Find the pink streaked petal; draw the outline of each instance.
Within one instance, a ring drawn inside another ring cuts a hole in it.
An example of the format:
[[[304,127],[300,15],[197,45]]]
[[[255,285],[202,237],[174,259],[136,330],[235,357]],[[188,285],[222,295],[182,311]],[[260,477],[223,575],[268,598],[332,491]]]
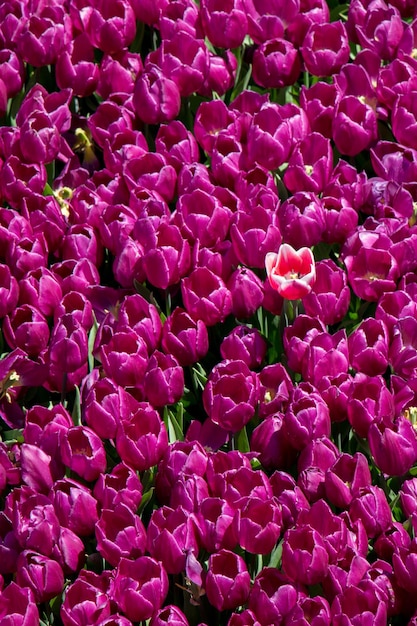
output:
[[[309,248],[305,247],[298,250],[298,254],[300,258],[301,262],[301,267],[300,274],[307,274],[311,269],[314,265],[314,257],[312,252]]]
[[[294,280],[292,281],[287,281],[278,289],[278,293],[284,298],[290,300],[295,300],[300,299],[307,295],[312,290],[310,285],[299,280]]]
[[[288,244],[282,244],[279,249],[278,253],[277,268],[279,273],[283,275],[289,272],[300,272],[301,260],[297,251],[293,247]]]
[[[267,254],[265,258],[265,265],[268,276],[272,273],[273,269],[276,264],[278,256],[278,254],[276,253],[271,252]]]

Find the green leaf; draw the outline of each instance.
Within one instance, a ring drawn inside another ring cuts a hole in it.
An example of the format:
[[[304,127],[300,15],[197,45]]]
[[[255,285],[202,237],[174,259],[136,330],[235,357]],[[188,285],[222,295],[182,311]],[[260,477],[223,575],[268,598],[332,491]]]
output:
[[[237,449],[242,453],[246,453],[250,451],[250,447],[246,429],[246,427],[243,427],[235,436],[235,440]]]
[[[180,426],[171,410],[164,406],[164,423],[167,429],[169,442],[172,443],[179,440],[182,441],[184,437],[182,429]]]
[[[3,441],[4,441],[11,444],[12,443],[22,443],[24,442],[24,438],[21,429],[11,429],[13,430],[8,430],[3,433]]]
[[[72,419],[75,426],[80,426],[81,424],[81,406],[80,391],[78,387],[79,386],[75,386],[75,397],[74,404],[72,412]]]
[[[88,357],[89,371],[91,372],[94,368],[94,357],[93,353],[95,340],[98,329],[98,324],[95,316],[93,312],[93,325],[89,333],[88,340]]]
[[[280,566],[282,555],[282,551],[283,541],[282,539],[273,550],[271,553],[270,558],[268,565],[268,567],[272,567],[277,568]]]
[[[147,492],[143,494],[138,510],[138,515],[142,515],[141,514],[152,499],[154,494],[154,487],[151,487]]]

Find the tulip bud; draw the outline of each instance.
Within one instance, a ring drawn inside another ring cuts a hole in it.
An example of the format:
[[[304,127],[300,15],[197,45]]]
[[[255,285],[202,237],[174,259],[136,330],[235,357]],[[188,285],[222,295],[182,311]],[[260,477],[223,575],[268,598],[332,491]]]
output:
[[[245,562],[243,558],[227,550],[222,550],[209,556],[208,569],[205,581],[205,587],[208,600],[219,611],[234,609],[241,605],[246,603],[250,590],[250,576]]]

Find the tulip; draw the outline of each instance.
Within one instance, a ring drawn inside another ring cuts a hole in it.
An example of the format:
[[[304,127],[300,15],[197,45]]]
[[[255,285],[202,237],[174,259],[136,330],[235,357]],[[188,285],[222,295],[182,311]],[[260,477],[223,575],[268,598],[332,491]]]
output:
[[[146,402],[141,402],[136,410],[128,415],[122,416],[119,425],[116,436],[116,448],[122,461],[140,471],[144,471],[156,465],[161,459],[168,446],[168,437],[166,429],[157,412]]]
[[[281,525],[282,519],[280,506],[272,499],[262,499],[255,496],[243,497],[239,503],[240,507],[240,516],[238,532],[239,540],[239,544],[246,550],[254,554],[267,554],[271,552],[278,540],[281,533]]]
[[[266,344],[265,340],[258,330],[249,328],[248,326],[240,325],[234,329],[224,338],[220,347],[220,352],[223,359],[229,359],[236,358],[245,362],[250,369],[255,369],[261,365],[266,354]]]
[[[131,44],[135,36],[135,16],[132,8],[130,4],[121,0],[116,0],[116,2],[108,2],[104,1],[100,2],[97,8],[90,6],[84,8],[80,13],[80,18],[82,23],[83,29],[89,37],[92,46],[110,54],[116,53]]]
[[[245,562],[243,558],[227,550],[222,550],[209,556],[208,569],[205,581],[205,587],[208,600],[219,611],[234,609],[243,604],[245,604],[250,592],[250,576]]]
[[[284,424],[287,434],[292,446],[301,451],[313,438],[317,438],[323,436],[330,437],[330,417],[328,408],[315,388],[308,383],[302,383],[294,389],[292,396],[284,417]]]
[[[307,89],[303,84],[300,93],[300,105],[306,113],[312,131],[320,133],[325,137],[330,139],[332,136],[332,127],[335,109],[335,104],[338,98],[335,84],[329,84],[322,81],[319,81]]]
[[[277,212],[280,230],[286,243],[296,247],[317,245],[322,239],[325,226],[325,216],[321,200],[313,192],[302,191],[296,193],[287,200],[278,206]]]
[[[272,249],[278,248],[281,244],[282,238],[277,218],[274,211],[270,210],[255,201],[251,211],[238,210],[234,215],[231,222],[230,235],[234,251],[240,263],[249,267],[260,268],[264,267],[265,258],[265,254]]]
[[[283,570],[290,579],[300,583],[309,585],[316,584],[324,580],[327,573],[329,560],[328,554],[323,540],[318,532],[306,526],[301,526],[294,529],[290,529],[285,533],[283,546],[282,559]]]
[[[205,324],[200,320],[194,321],[185,310],[176,307],[170,316],[166,320],[162,329],[162,335],[161,342],[163,350],[177,359],[178,363],[183,366],[191,365],[206,355],[208,348],[208,334]]]
[[[140,386],[143,381],[143,376],[146,370],[148,362],[148,354],[147,347],[144,340],[138,334],[131,330],[130,332],[116,332],[112,337],[109,342],[102,346],[101,351],[101,357],[105,374],[121,386],[136,387]]]
[[[256,577],[249,597],[248,608],[252,610],[261,624],[271,624],[282,623],[298,603],[306,594],[302,587],[294,585],[283,572],[279,571],[277,568],[265,567],[261,571]]]
[[[207,452],[198,442],[192,441],[177,441],[170,445],[167,449],[159,465],[156,481],[156,489],[159,499],[168,500],[172,489],[180,473],[183,477],[193,475],[204,476],[206,470],[208,458]]]
[[[368,439],[370,450],[374,458],[376,464],[383,473],[391,476],[396,475],[403,475],[414,465],[417,460],[417,435],[411,423],[404,416],[399,416],[393,424],[375,423],[371,424],[368,433]]]
[[[182,368],[173,356],[165,354],[156,350],[150,358],[148,364],[144,377],[144,392],[149,402],[155,407],[162,407],[169,404],[173,404],[181,399],[184,391],[184,373]]]
[[[350,300],[350,292],[347,283],[346,273],[342,270],[330,259],[327,259],[316,263],[316,281],[310,293],[303,298],[303,305],[307,315],[313,318],[319,318],[325,325],[331,325],[340,322],[344,317],[348,311]]]
[[[35,308],[29,305],[23,305],[20,307],[16,308],[12,314],[6,316],[3,322],[3,332],[6,340],[11,348],[20,348],[26,352],[30,357],[36,357],[47,347],[49,339],[49,330],[47,321],[41,313]]]
[[[95,574],[91,571],[83,570],[75,581],[67,587],[62,605],[60,611],[60,616],[63,622],[64,626],[74,626],[87,621],[91,623],[96,623],[108,617],[111,612],[111,607],[110,600],[108,596],[108,578]]]
[[[316,193],[321,193],[329,180],[332,171],[333,159],[332,152],[329,139],[324,138],[320,133],[311,133],[301,141],[291,155],[283,180],[285,185],[292,193],[296,192],[309,191]]]
[[[359,519],[362,521],[369,538],[372,538],[387,530],[392,525],[392,513],[382,488],[370,486],[361,490],[351,503],[349,509],[350,518],[354,521]]]
[[[95,533],[97,540],[97,550],[110,564],[116,567],[122,558],[134,559],[144,555],[146,547],[146,533],[145,528],[140,518],[131,511],[127,506],[122,503],[118,503],[111,509],[103,509],[96,525],[95,529]]]
[[[142,485],[138,476],[132,469],[123,463],[118,463],[109,474],[101,474],[98,479],[94,487],[93,493],[103,509],[110,509],[120,502],[126,505],[135,513],[140,503],[142,496]]]
[[[350,51],[346,30],[343,23],[339,21],[328,23],[316,23],[311,26],[307,33],[300,50],[306,67],[309,72],[316,76],[329,76],[338,72],[349,59]]]
[[[174,605],[168,605],[161,609],[156,612],[153,616],[150,622],[150,626],[162,626],[166,625],[171,626],[188,626],[188,622],[186,617],[183,612],[179,608]]]
[[[14,530],[22,549],[33,550],[46,556],[50,556],[59,535],[59,522],[51,502],[47,497],[39,494],[30,495],[26,500],[16,503],[13,508],[13,518]]]
[[[233,360],[220,363],[212,370],[203,393],[203,403],[205,410],[213,422],[226,430],[237,432],[253,417],[258,396],[258,388],[256,376],[243,361]]]
[[[208,68],[204,83],[200,88],[198,93],[209,99],[214,91],[220,96],[224,95],[233,85],[236,79],[237,63],[237,59],[231,50],[226,50],[222,56],[220,56],[209,54]]]
[[[148,556],[144,556],[132,561],[122,558],[119,563],[110,586],[109,594],[111,599],[115,601],[120,610],[130,619],[135,622],[149,619],[162,605],[168,592],[168,578],[166,572],[161,563]]]
[[[267,253],[265,263],[267,273],[271,286],[276,289],[281,296],[290,300],[295,300],[301,298],[310,292],[315,281],[315,264],[313,254],[309,248],[302,248],[297,251],[288,244],[282,244],[279,249],[278,253]]]
[[[31,626],[39,623],[40,618],[35,599],[32,590],[27,587],[21,587],[13,581],[0,593],[0,619],[6,624]]]
[[[371,486],[371,477],[368,462],[365,456],[358,452],[353,457],[343,452],[328,469],[325,474],[325,488],[326,498],[334,505],[341,509],[348,508],[353,498],[360,494],[360,489]]]
[[[241,45],[246,34],[248,25],[243,3],[241,0],[227,0],[226,4],[218,2],[218,0],[203,0],[200,11],[203,28],[207,37],[214,46],[222,48],[235,48]]]
[[[32,590],[37,603],[48,601],[62,593],[64,586],[64,578],[62,570],[60,566],[56,561],[31,551],[24,551],[19,556],[17,564],[17,568],[16,583],[22,587],[27,587]]]
[[[350,156],[355,156],[365,149],[369,149],[376,141],[378,136],[376,112],[367,104],[362,102],[355,96],[348,96],[342,97],[337,106],[333,123],[333,139],[340,153]]]
[[[63,480],[56,481],[51,490],[50,497],[53,503],[58,518],[62,526],[67,528],[80,537],[86,537],[92,534],[98,519],[98,508],[96,499],[92,496],[91,492],[88,488],[74,480],[65,477]]]
[[[161,73],[160,69],[155,66],[147,71],[139,75],[136,81],[133,97],[133,102],[134,108],[138,116],[144,123],[151,124],[165,123],[174,119],[180,111],[181,99],[179,90],[175,82]]]
[[[51,555],[53,559],[59,563],[64,573],[68,575],[81,570],[84,564],[85,558],[85,547],[83,541],[71,530],[65,527],[61,527],[59,536],[57,542],[54,547]]]
[[[186,563],[186,556],[188,551],[198,551],[197,539],[194,516],[190,514],[180,507],[175,510],[167,506],[163,506],[153,512],[147,528],[147,549],[151,556],[161,562],[168,574],[177,574],[184,570]]]
[[[239,515],[235,508],[222,499],[215,497],[208,497],[201,502],[198,512],[198,528],[201,535],[200,539],[205,549],[210,553],[216,552],[221,549],[232,550],[235,548],[238,542],[238,531]]]
[[[61,444],[61,450],[62,460],[64,464],[88,482],[96,480],[101,472],[105,471],[106,467],[106,456],[103,444],[97,434],[88,427],[82,426],[78,426],[69,429],[65,435]]]
[[[266,41],[255,50],[253,58],[253,66],[252,73],[255,83],[265,88],[281,88],[288,85],[292,85],[297,79],[301,70],[301,60],[298,52],[294,46],[286,39],[279,38]]]
[[[225,320],[232,310],[232,297],[230,292],[226,287],[222,279],[206,268],[202,267],[193,270],[187,277],[182,280],[181,286],[181,290],[185,308],[192,318],[196,320],[201,319],[209,327]]]

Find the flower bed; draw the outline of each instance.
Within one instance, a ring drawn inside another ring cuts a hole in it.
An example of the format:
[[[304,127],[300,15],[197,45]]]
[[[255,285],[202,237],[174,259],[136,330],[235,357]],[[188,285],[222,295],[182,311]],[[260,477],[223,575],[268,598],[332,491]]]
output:
[[[333,0],[172,0],[4,0],[0,5],[0,500],[0,623],[6,625],[294,626],[417,625],[417,60],[417,7],[412,0],[353,0],[346,5]]]

